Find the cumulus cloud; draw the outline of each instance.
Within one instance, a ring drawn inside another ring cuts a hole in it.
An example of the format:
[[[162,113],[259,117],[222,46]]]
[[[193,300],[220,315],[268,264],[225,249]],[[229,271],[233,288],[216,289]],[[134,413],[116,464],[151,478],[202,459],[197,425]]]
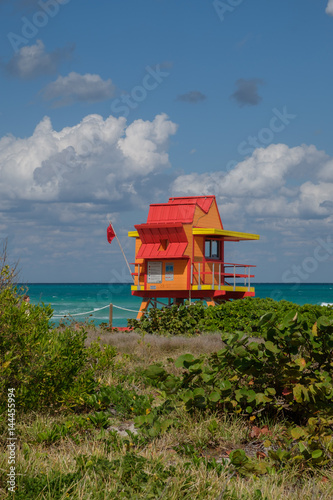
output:
[[[326,13],[332,16],[333,16],[333,0],[329,0],[328,3],[327,7],[326,8]]]
[[[187,102],[193,104],[197,103],[206,99],[206,95],[205,95],[199,91],[190,91],[186,93],[178,96],[177,99],[178,101]]]
[[[45,101],[51,101],[55,107],[64,106],[68,105],[74,102],[85,102],[89,103],[107,100],[113,96],[115,92],[115,87],[112,83],[111,79],[103,80],[98,74],[89,74],[89,73],[82,75],[72,71],[68,76],[63,77],[59,76],[56,81],[49,83],[41,92],[41,93]]]
[[[19,259],[24,272],[23,279],[29,281],[72,282],[93,281],[127,281],[130,277],[117,245],[108,245],[105,237],[107,222],[110,218],[117,227],[117,232],[128,258],[132,260],[134,253],[134,242],[127,237],[127,231],[140,221],[140,209],[144,210],[143,223],[149,201],[165,201],[165,194],[171,182],[168,153],[170,137],[176,133],[177,127],[164,113],[149,121],[138,120],[128,124],[125,118],[109,116],[105,119],[98,115],[89,115],[76,125],[55,131],[48,116],[40,122],[30,137],[21,138],[8,135],[0,139],[0,239],[8,235],[11,259]],[[134,219],[126,220],[134,209],[136,214]]]
[[[53,129],[50,119],[46,117],[39,123],[31,137],[23,139],[9,135],[0,139],[0,199],[10,201],[25,200],[35,202],[87,202],[110,203],[116,200],[130,199],[131,196],[138,196],[137,187],[145,176],[156,173],[168,167],[169,163],[167,150],[169,137],[176,132],[177,126],[164,114],[155,117],[153,121],[137,120],[127,126],[125,119],[111,116],[104,120],[100,115],[88,115],[78,124],[72,127],[67,127],[58,132]]]
[[[70,58],[74,49],[74,46],[58,49],[50,53],[46,53],[44,44],[41,40],[37,40],[35,45],[25,46],[20,49],[5,66],[6,71],[12,76],[26,80],[35,78],[42,75],[52,74],[56,73],[58,67],[61,62]]]
[[[173,183],[173,195],[215,194],[223,208],[233,220],[243,220],[247,217],[261,218],[267,220],[266,218],[311,220],[320,219],[328,221],[333,215],[332,205],[329,203],[333,197],[332,159],[323,152],[318,150],[313,146],[304,145],[292,148],[280,143],[263,148],[256,149],[250,157],[236,165],[234,169],[226,173],[221,171],[203,174],[180,175]]]
[[[237,103],[241,107],[248,105],[249,106],[256,106],[261,102],[262,98],[258,93],[258,86],[263,84],[263,81],[260,79],[240,79],[236,81],[236,90],[231,96]]]

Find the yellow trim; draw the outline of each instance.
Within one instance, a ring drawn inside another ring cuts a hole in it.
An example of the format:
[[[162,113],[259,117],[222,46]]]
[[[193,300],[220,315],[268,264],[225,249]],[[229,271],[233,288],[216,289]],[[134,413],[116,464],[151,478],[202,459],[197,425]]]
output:
[[[245,232],[230,231],[213,228],[193,228],[192,230],[192,234],[195,235],[202,235],[223,236],[227,238],[235,238],[241,240],[259,240],[260,236],[256,234],[244,233]]]
[[[139,236],[139,235],[138,231],[129,231],[128,233],[128,237],[133,237],[138,238]]]
[[[250,287],[250,289],[246,286],[236,286],[234,291],[234,286],[222,286],[221,285],[220,290],[228,291],[245,292],[249,291],[253,292],[255,291],[254,287]],[[219,290],[219,289],[218,285],[215,285],[213,289],[211,285],[201,285],[200,287],[197,285],[193,285],[191,289],[196,291],[205,290]]]
[[[252,292],[256,291],[254,287],[250,287],[250,289],[246,286],[236,286],[234,291],[234,286],[226,286],[220,285],[220,290],[228,291],[243,292],[248,292],[248,291]],[[192,288],[193,291],[208,290],[213,290],[218,291],[219,289],[218,285],[215,285],[213,289],[211,285],[201,285],[200,287],[197,285],[193,285]],[[139,287],[135,285],[132,285],[131,288],[132,291],[136,291],[139,290]]]

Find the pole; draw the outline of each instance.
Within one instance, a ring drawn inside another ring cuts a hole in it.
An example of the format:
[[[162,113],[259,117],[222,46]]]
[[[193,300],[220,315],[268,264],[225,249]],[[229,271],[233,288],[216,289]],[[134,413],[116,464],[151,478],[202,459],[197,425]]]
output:
[[[113,307],[112,303],[110,303],[109,310],[109,326],[112,330],[113,316]]]
[[[129,264],[125,254],[122,247],[115,230],[110,220],[109,222],[112,227],[119,246],[124,258],[130,273],[133,281],[134,283],[134,276],[132,275],[132,271]]]

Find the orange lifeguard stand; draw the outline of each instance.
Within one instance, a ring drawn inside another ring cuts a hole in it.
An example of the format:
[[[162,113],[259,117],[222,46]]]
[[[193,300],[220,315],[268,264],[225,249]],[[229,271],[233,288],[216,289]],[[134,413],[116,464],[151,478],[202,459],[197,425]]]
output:
[[[224,262],[224,245],[226,241],[258,240],[260,235],[224,230],[216,202],[215,196],[199,196],[197,197],[182,197],[170,198],[168,203],[151,204],[146,223],[135,226],[136,230],[129,232],[127,236],[136,238],[134,283],[131,288],[133,295],[142,297],[142,302],[138,316],[139,320],[151,302],[155,307],[158,298],[168,298],[170,302],[180,303],[185,299],[203,299],[210,305],[231,299],[242,298],[255,295],[254,288],[249,285],[253,276],[250,269],[256,266]],[[244,279],[244,285],[239,284],[238,279]]]

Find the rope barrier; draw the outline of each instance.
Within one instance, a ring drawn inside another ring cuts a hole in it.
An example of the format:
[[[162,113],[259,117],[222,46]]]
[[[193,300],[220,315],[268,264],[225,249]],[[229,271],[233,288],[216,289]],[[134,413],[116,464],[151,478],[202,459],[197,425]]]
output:
[[[119,306],[117,306],[113,304],[113,307],[119,309],[131,312],[137,313],[140,311],[136,311],[131,309],[124,308]]]
[[[109,304],[105,306],[97,309],[97,308],[92,311],[82,312],[84,313],[78,313],[72,314],[68,313],[61,315],[54,315],[51,317],[58,317],[73,316],[77,316],[91,314],[109,307],[110,306]],[[113,307],[119,309],[135,313],[137,313],[140,311],[136,311],[131,309],[124,308],[113,304]]]

